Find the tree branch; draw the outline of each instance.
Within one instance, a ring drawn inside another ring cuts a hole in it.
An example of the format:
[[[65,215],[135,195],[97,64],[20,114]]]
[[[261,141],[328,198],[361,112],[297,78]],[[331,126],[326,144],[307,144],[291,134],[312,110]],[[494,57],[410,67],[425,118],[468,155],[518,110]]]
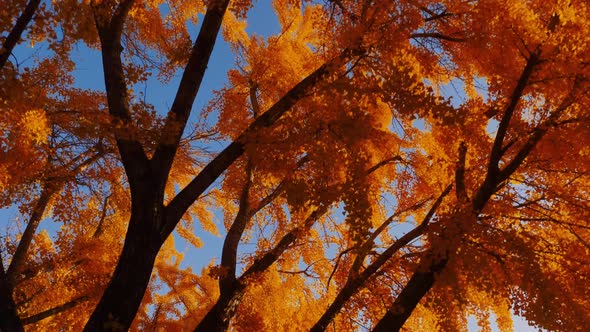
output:
[[[413,33],[409,36],[414,39],[423,38],[431,38],[448,41],[453,42],[465,42],[466,40],[465,38],[459,37],[455,37],[446,35],[436,32],[426,32],[424,33]]]
[[[443,270],[449,259],[449,253],[438,254],[431,248],[422,259],[418,268],[385,315],[378,323],[373,331],[380,332],[400,329],[409,317],[421,298],[430,290],[434,283],[436,274]],[[557,109],[551,115],[547,121],[537,127],[533,133],[511,162],[501,171],[497,168],[491,173],[489,171],[472,204],[471,214],[477,217],[493,193],[498,190],[498,183],[504,180],[514,173],[551,126],[555,125],[557,118],[573,103],[574,95],[577,91],[578,81],[576,81],[573,88]],[[497,135],[493,150],[497,154],[502,148],[502,141],[507,129],[511,117],[517,102],[521,95],[528,78],[524,74],[532,71],[532,65],[538,61],[534,59],[527,64],[503,118],[501,124],[504,128],[503,134]],[[464,233],[464,230],[448,228],[451,233],[459,231],[455,236]],[[531,57],[537,57],[539,51],[535,51]],[[460,214],[455,217],[465,217]],[[472,225],[473,221],[467,224]]]
[[[423,233],[445,197],[450,193],[453,185],[448,185],[437,199],[420,224],[397,240],[391,245],[368,266],[361,274],[357,276],[350,274],[347,282],[322,316],[310,330],[310,332],[317,332],[324,331],[331,322],[346,303],[367,281],[381,269],[383,265],[391,259],[396,252],[418,237]]]
[[[26,226],[6,273],[6,277],[11,290],[16,283],[16,280],[26,261],[27,253],[36,231],[39,224],[40,223],[49,203],[53,196],[62,186],[60,185],[56,188],[55,186],[45,183],[41,189],[41,193],[32,211]]]
[[[570,93],[564,99],[557,109],[555,110],[545,122],[535,128],[527,140],[519,150],[515,156],[499,173],[499,180],[503,181],[512,175],[522,163],[550,128],[554,127],[558,118],[574,101],[574,95],[578,87],[574,87]]]
[[[49,178],[44,181],[41,186],[41,193],[31,213],[25,229],[13,256],[10,264],[6,272],[8,282],[13,288],[15,284],[20,272],[26,261],[27,253],[41,219],[45,212],[53,196],[61,190],[66,182],[70,180],[104,155],[104,150],[100,149],[96,153],[78,164],[72,170],[68,170],[69,175],[59,178]]]
[[[316,209],[304,220],[303,225],[292,230],[285,234],[274,248],[267,252],[261,257],[255,260],[253,264],[237,279],[241,282],[246,279],[251,275],[265,271],[269,267],[276,262],[276,261],[289,247],[292,244],[303,234],[307,232],[315,223],[320,217],[328,211],[330,204],[326,204]]]
[[[379,269],[392,257],[395,252],[421,234],[427,227],[435,213],[442,203],[444,199],[450,192],[454,185],[448,185],[445,189],[439,196],[425,216],[420,224],[411,231],[407,233],[399,239],[385,251],[370,265],[363,272],[360,278],[367,278]]]
[[[49,309],[28,317],[22,319],[22,324],[27,325],[32,324],[44,319],[63,312],[68,310],[89,299],[87,296],[81,296],[56,307]]]
[[[479,214],[489,199],[497,190],[500,182],[499,175],[500,171],[499,164],[503,156],[504,151],[504,140],[508,130],[510,122],[519,101],[522,96],[536,65],[540,62],[540,49],[538,48],[532,52],[528,59],[515,88],[509,100],[509,102],[500,121],[489,158],[486,177],[483,183],[477,191],[472,201],[473,212]]]
[[[436,274],[443,270],[447,263],[448,258],[434,258],[426,256],[423,260],[406,285],[398,296],[393,304],[382,318],[377,324],[373,330],[373,332],[399,331],[407,320],[420,300],[434,284]]]
[[[187,64],[183,72],[179,87],[172,105],[160,134],[159,141],[155,151],[152,163],[157,174],[162,177],[161,181],[165,184],[183,133],[187,123],[193,104],[198,92],[208,64],[224,15],[229,4],[229,0],[222,0],[217,3],[211,2],[204,17],[198,36],[194,44]]]
[[[456,167],[455,174],[455,180],[456,196],[459,202],[466,203],[469,201],[469,198],[466,191],[465,184],[465,161],[466,157],[467,147],[464,141],[461,141],[459,148],[459,156]]]
[[[500,121],[495,139],[493,145],[488,166],[488,174],[493,177],[499,172],[499,163],[502,157],[502,151],[504,143],[504,139],[507,133],[509,125],[518,103],[523,94],[536,65],[538,64],[540,56],[540,51],[538,48],[530,55],[513,92],[511,96],[508,104]]]
[[[448,17],[455,16],[455,14],[444,11],[440,13],[435,13],[431,11],[427,10],[429,11],[425,11],[431,15],[431,16],[424,18],[424,19],[425,22],[429,22],[437,20]],[[424,7],[422,7],[423,11],[424,9]]]
[[[324,204],[313,211],[306,219],[303,223],[303,225],[292,230],[283,236],[276,246],[254,262],[242,275],[239,279],[241,280],[255,273],[263,272],[270,266],[287,250],[289,246],[310,229],[321,216],[327,212],[334,200],[331,201],[322,203]],[[398,155],[378,163],[367,170],[363,176],[368,176],[370,175],[379,168],[395,160],[403,160]],[[356,181],[352,180],[350,186]]]
[[[351,277],[357,277],[364,260],[372,248],[375,240],[398,216],[409,211],[413,211],[418,209],[422,207],[427,202],[432,199],[429,197],[405,209],[397,211],[385,220],[370,236],[362,245],[350,269],[351,273]]]
[[[110,197],[110,195],[104,198],[103,202],[103,206],[101,214],[97,227],[94,232],[92,237],[95,238],[99,238],[104,232],[104,222],[107,216],[108,206],[108,201]]]
[[[141,144],[137,139],[136,134],[130,129],[131,115],[128,102],[129,98],[127,86],[124,75],[123,65],[121,59],[122,48],[121,43],[121,35],[126,17],[134,1],[128,0],[120,3],[111,19],[106,21],[102,18],[99,7],[93,5],[96,26],[100,38],[104,77],[109,112],[114,118],[115,136],[123,164],[131,186],[135,187],[149,171],[148,159]]]
[[[231,289],[231,284],[235,281],[236,277],[235,272],[236,272],[237,252],[239,242],[247,224],[251,218],[250,207],[248,200],[249,195],[252,184],[252,166],[249,161],[247,161],[246,170],[246,182],[239,197],[239,208],[235,218],[225,238],[222,251],[221,266],[224,270],[223,276],[219,279],[220,291],[222,293]]]
[[[0,51],[0,71],[2,70],[13,50],[21,38],[22,34],[32,19],[36,11],[40,4],[40,0],[32,0],[27,3],[25,8],[17,20],[14,26],[5,40]]]
[[[110,33],[114,36],[118,36],[119,40],[122,33],[125,21],[128,14],[135,1],[136,0],[122,0],[120,4],[116,8],[112,18],[110,21]]]
[[[354,55],[361,51],[346,49],[339,56],[324,64],[297,84],[264,113],[257,118],[237,139],[228,146],[201,171],[168,205],[165,209],[166,215],[166,223],[161,231],[162,237],[167,237],[174,228],[182,216],[190,206],[244,151],[244,146],[248,140],[249,135],[261,128],[271,126],[294,105],[308,93],[310,89],[314,87],[335,70],[347,62]]]

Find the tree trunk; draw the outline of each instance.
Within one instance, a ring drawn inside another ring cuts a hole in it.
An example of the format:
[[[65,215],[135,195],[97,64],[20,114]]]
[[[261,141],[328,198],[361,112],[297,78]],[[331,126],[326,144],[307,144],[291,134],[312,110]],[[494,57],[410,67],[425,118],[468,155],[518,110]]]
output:
[[[163,219],[161,206],[154,197],[145,198],[147,192],[153,195],[154,190],[148,190],[151,188],[141,188],[136,196],[144,195],[143,199],[134,199],[132,203],[132,212],[126,238],[120,258],[114,272],[106,289],[85,327],[84,331],[127,331],[132,323],[149,283],[156,257],[164,241],[160,235],[158,228]]]
[[[16,306],[13,299],[12,294],[12,289],[9,285],[6,276],[2,262],[0,262],[0,332],[20,332],[25,330],[22,323],[20,320],[16,310]]]
[[[196,332],[223,332],[228,330],[229,324],[236,311],[244,293],[245,285],[241,285],[237,279],[232,288],[224,291],[212,309],[210,309],[206,315],[194,330]]]
[[[414,273],[409,281],[385,315],[378,323],[372,332],[399,331],[405,323],[420,301],[432,287],[435,281],[437,274],[442,271],[448,262],[448,258],[444,257],[432,257],[432,255],[427,255],[422,259],[417,271]]]

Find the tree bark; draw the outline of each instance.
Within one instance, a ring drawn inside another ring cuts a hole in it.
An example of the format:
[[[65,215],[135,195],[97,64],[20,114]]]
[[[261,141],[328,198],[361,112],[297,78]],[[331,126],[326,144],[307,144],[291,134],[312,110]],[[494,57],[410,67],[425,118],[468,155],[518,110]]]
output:
[[[13,256],[10,264],[6,272],[7,281],[11,289],[15,286],[17,279],[22,268],[26,261],[27,253],[34,236],[34,235],[52,197],[57,191],[48,184],[44,184],[46,185],[41,189],[41,193],[29,218],[29,220],[20,240],[17,248]]]
[[[24,325],[32,324],[44,319],[60,313],[68,310],[89,299],[87,296],[82,296],[77,298],[76,298],[60,305],[56,307],[46,310],[28,317],[24,318],[21,320]]]
[[[130,222],[122,252],[114,272],[106,289],[85,327],[84,331],[127,331],[132,323],[149,283],[156,257],[160,248],[164,241],[161,236],[157,226],[161,224],[163,217],[161,213],[162,207],[154,197],[145,197],[154,195],[153,187],[146,186],[138,193],[132,193],[132,210]],[[143,196],[140,200],[136,196]]]
[[[429,255],[422,259],[421,263],[418,269],[412,276],[409,282],[398,296],[393,304],[382,319],[378,323],[372,332],[399,331],[411,314],[419,302],[432,287],[436,279],[436,275],[442,271],[448,262],[448,258],[444,257],[433,257]]]
[[[129,181],[132,201],[132,211],[123,249],[114,272],[106,289],[85,327],[84,331],[127,331],[135,316],[148,285],[156,257],[162,245],[186,210],[165,209],[163,205],[164,192],[171,163],[178,144],[174,132],[164,133],[160,140],[155,158],[149,160],[137,138],[129,134],[125,126],[130,125],[131,117],[128,101],[128,96],[121,57],[121,36],[126,18],[134,2],[133,0],[121,1],[110,18],[104,18],[103,4],[96,4],[95,19],[101,42],[104,77],[110,114],[122,125],[115,133],[118,148]],[[174,106],[175,114],[185,114],[187,118],[211,52],[229,0],[225,0],[218,4],[214,4],[208,8],[203,25],[194,46],[189,63],[185,69],[181,86],[175,102],[186,106],[187,110],[179,110],[180,106]],[[185,120],[175,115],[173,121],[180,121],[182,125],[177,136],[181,135]],[[172,139],[165,134],[172,134]],[[193,73],[192,69],[199,69]]]
[[[20,332],[25,330],[16,310],[16,305],[12,296],[12,289],[8,283],[2,262],[0,262],[0,332]]]
[[[246,161],[246,182],[240,195],[239,204],[239,209],[227,234],[224,243],[222,252],[221,265],[223,269],[223,274],[219,279],[220,296],[214,306],[206,315],[195,329],[195,331],[226,331],[241,299],[245,286],[240,283],[236,278],[236,271],[237,253],[239,242],[245,229],[253,214],[248,199],[252,182],[252,166],[250,161]]]
[[[24,10],[16,21],[15,25],[5,40],[0,51],[0,71],[2,70],[13,50],[19,41],[25,29],[32,19],[40,3],[40,0],[30,0],[27,4]]]
[[[213,307],[206,315],[194,330],[196,332],[223,332],[228,330],[229,324],[235,313],[243,296],[246,285],[242,284],[239,280],[234,279],[234,281],[231,286],[227,286],[221,294],[220,297]]]

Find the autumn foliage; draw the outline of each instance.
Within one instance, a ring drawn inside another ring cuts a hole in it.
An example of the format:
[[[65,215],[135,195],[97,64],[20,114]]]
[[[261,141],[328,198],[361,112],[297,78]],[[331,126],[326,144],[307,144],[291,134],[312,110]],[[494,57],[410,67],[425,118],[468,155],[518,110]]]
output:
[[[10,212],[2,214],[0,293],[0,331],[327,331],[465,331],[468,317],[475,317],[482,330],[513,331],[513,315],[523,316],[532,326],[552,331],[586,331],[590,323],[590,7],[586,0],[439,0],[207,0],[93,0],[77,1],[1,0],[0,9],[0,206]],[[204,81],[216,42],[229,44],[234,61],[222,87],[210,93]],[[99,56],[104,89],[80,88],[77,61],[81,48]],[[280,32],[265,34],[248,32],[252,6],[273,6]],[[142,91],[149,82],[172,92],[165,107]],[[19,49],[39,49],[28,62],[20,58]]]

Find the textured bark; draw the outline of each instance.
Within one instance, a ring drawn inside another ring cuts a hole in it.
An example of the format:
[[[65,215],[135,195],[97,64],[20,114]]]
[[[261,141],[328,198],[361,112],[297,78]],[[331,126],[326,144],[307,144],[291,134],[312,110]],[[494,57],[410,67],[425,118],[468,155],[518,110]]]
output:
[[[132,212],[126,238],[122,252],[115,270],[105,291],[85,327],[84,331],[127,331],[131,324],[141,303],[143,297],[149,283],[156,256],[163,242],[156,226],[160,223],[161,215],[161,208],[152,197],[142,199],[134,198],[132,204]],[[147,191],[143,193],[152,194]]]
[[[5,40],[0,51],[0,71],[2,70],[13,50],[21,38],[22,34],[32,19],[37,9],[40,4],[40,0],[30,0],[27,4],[24,10],[19,17],[16,22],[13,28]]]

